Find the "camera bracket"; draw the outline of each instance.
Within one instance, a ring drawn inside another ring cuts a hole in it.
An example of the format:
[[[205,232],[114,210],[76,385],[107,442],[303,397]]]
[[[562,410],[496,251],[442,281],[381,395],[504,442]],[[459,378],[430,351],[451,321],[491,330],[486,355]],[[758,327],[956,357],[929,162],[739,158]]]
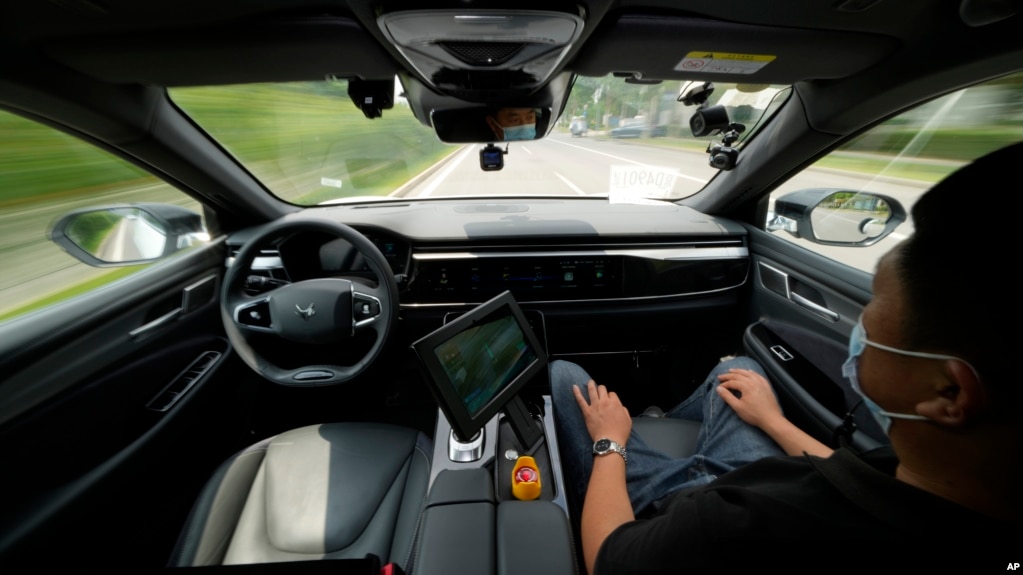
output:
[[[738,141],[740,134],[745,131],[745,125],[737,123],[729,123],[722,136],[722,141],[719,143],[712,142],[708,144],[707,152],[710,156],[709,161],[710,166],[718,169],[727,171],[733,169],[737,162],[739,150],[731,146]]]

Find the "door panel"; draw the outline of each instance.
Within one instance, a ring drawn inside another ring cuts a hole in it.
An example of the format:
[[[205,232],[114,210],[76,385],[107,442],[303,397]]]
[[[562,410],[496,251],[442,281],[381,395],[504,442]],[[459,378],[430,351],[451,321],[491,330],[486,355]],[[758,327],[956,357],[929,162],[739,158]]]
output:
[[[828,445],[836,445],[835,429],[842,423],[847,411],[860,400],[842,375],[841,367],[847,356],[848,337],[870,295],[871,275],[838,263],[760,230],[750,228],[750,245],[753,267],[750,307],[750,326],[744,334],[745,351],[758,360],[768,372],[779,396],[779,400],[789,419]],[[858,431],[851,435],[854,448],[864,450],[875,448],[887,439],[863,407],[857,407],[852,415]]]
[[[232,353],[222,331],[218,300],[224,257],[223,242],[215,242],[162,262],[106,287],[0,326],[0,368],[5,375],[0,386],[0,447],[5,455],[4,493],[18,493],[0,517],[0,565],[28,560],[37,567],[122,565],[160,567],[167,558],[196,490],[214,466],[242,443],[235,390],[248,373]]]

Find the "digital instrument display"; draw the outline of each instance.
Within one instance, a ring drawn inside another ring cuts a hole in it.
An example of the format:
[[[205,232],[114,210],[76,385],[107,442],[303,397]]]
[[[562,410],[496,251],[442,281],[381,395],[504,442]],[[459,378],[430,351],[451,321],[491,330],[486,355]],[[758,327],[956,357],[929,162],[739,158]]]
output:
[[[465,297],[476,296],[469,301],[482,301],[507,289],[519,297],[530,301],[572,299],[586,299],[622,297],[621,264],[621,258],[605,256],[567,256],[555,258],[481,258],[464,260],[430,261],[419,262],[415,297],[422,301],[443,301],[456,294]]]

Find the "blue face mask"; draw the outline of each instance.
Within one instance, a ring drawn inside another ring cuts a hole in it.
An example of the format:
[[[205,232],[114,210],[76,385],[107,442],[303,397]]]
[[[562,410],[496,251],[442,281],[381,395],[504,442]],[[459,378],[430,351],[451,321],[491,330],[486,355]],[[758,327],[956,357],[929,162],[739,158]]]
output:
[[[508,141],[533,140],[536,135],[535,124],[524,124],[524,125],[505,127],[501,127],[504,135],[503,140]]]
[[[843,375],[849,379],[852,389],[863,398],[864,403],[883,431],[888,434],[893,419],[928,421],[926,417],[914,414],[903,414],[886,411],[868,397],[859,386],[858,377],[858,362],[860,356],[868,345],[875,348],[893,353],[907,356],[931,359],[962,361],[968,365],[968,363],[954,356],[902,350],[873,342],[867,339],[865,330],[860,317],[850,336],[849,345],[849,355],[842,367]]]

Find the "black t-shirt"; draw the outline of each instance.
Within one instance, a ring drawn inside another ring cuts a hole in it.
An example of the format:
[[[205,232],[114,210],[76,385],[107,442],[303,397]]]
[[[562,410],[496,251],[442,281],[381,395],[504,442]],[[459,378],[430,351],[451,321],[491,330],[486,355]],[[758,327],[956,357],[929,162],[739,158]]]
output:
[[[688,570],[732,572],[741,567],[763,567],[777,565],[801,571],[846,572],[853,565],[884,571],[894,563],[911,567],[963,565],[1006,571],[1007,564],[1023,560],[1023,546],[1017,529],[894,479],[896,460],[889,448],[860,457],[845,449],[826,459],[811,456],[767,458],[744,466],[703,487],[681,492],[669,500],[657,516],[624,524],[609,535],[598,553],[595,575],[622,573],[668,573]]]

